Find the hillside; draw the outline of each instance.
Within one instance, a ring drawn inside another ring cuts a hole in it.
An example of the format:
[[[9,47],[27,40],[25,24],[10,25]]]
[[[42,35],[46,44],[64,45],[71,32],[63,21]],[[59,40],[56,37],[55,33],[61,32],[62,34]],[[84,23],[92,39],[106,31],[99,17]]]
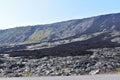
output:
[[[4,30],[0,30],[0,43],[1,45],[18,44],[25,44],[38,43],[51,41],[64,39],[79,38],[79,37],[83,39],[83,40],[89,38],[99,35],[103,34],[104,33],[109,33],[112,37],[116,36],[120,36],[119,31],[120,33],[120,26],[119,28],[120,22],[120,15],[119,13],[117,14],[112,14],[104,15],[93,17],[83,19],[79,19],[67,21],[60,22],[51,24],[41,25],[30,26],[14,28]],[[117,37],[111,40],[114,42],[115,41],[119,41],[120,39],[119,37]]]

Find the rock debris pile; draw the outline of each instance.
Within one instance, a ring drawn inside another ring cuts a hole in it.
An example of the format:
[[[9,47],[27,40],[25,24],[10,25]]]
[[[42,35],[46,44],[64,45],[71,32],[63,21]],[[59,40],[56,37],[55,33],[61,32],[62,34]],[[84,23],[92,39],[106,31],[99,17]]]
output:
[[[110,48],[96,49],[91,49],[88,51],[93,51],[93,53],[92,55],[88,54],[80,56],[72,56],[62,57],[48,56],[41,58],[37,59],[33,59],[21,57],[9,57],[9,54],[1,54],[0,57],[0,77],[21,77],[38,76],[63,76],[80,75],[85,75],[89,74],[91,75],[103,73],[108,73],[114,71],[119,68],[120,68],[120,48],[118,47],[114,48]]]

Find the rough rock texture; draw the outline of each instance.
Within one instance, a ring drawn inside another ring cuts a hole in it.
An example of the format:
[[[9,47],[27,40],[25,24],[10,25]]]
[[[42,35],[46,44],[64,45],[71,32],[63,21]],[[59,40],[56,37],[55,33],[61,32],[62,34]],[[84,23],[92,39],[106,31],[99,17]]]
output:
[[[120,47],[115,47],[117,48],[105,48],[91,49],[87,51],[91,51],[95,52],[91,55],[86,54],[86,55],[79,56],[75,56],[59,57],[49,56],[37,59],[32,58],[16,57],[9,57],[9,55],[7,54],[1,54],[0,59],[0,76],[3,77],[16,77],[25,76],[23,77],[32,76],[59,76],[64,75],[62,76],[79,75],[84,75],[89,74],[91,75],[103,73],[107,73],[115,71],[120,68]]]

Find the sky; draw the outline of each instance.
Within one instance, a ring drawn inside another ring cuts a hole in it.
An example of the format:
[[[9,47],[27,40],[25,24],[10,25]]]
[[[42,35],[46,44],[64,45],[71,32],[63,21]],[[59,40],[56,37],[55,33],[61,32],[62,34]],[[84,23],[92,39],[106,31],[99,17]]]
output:
[[[0,29],[4,29],[16,27],[23,26],[33,25],[44,24],[48,24],[63,21],[74,19],[79,19],[94,16],[106,14],[115,13],[119,13],[120,11],[120,0],[0,0]]]

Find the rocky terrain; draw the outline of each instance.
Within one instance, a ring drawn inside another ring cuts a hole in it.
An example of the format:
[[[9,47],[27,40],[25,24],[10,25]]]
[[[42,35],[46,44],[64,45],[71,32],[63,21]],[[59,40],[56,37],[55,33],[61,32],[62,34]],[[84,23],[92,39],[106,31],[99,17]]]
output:
[[[114,14],[102,15],[88,18],[72,20],[55,23],[52,24],[40,25],[21,27],[3,30],[0,30],[0,77],[18,77],[39,76],[63,76],[80,75],[84,75],[91,74],[89,75],[108,73],[113,73],[120,72],[120,13],[118,13]]]
[[[120,47],[117,47],[113,48],[106,48],[90,49],[87,51],[92,51],[93,53],[94,54],[89,54],[78,56],[72,56],[62,57],[48,56],[36,59],[34,58],[15,57],[10,57],[9,54],[1,54],[0,57],[0,76],[3,77],[22,77],[39,76],[62,76],[79,75],[84,75],[91,74],[89,75],[99,74],[115,72],[120,68]]]

